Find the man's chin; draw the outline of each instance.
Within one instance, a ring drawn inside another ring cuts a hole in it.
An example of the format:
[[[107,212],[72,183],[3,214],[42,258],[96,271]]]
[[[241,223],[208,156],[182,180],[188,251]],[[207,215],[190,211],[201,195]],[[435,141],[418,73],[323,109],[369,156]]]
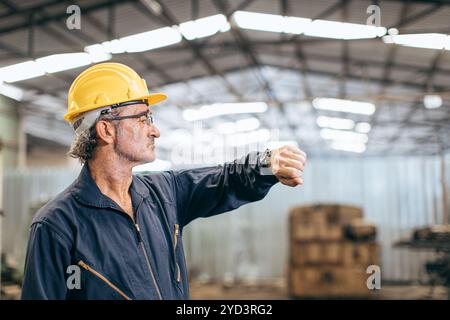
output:
[[[152,158],[148,157],[150,158],[141,159],[137,161],[136,160],[132,166],[133,168],[138,166],[150,163],[155,161],[155,157],[150,157]]]
[[[156,159],[156,155],[153,151],[152,154],[147,156],[142,159],[142,164],[147,163],[154,162]]]

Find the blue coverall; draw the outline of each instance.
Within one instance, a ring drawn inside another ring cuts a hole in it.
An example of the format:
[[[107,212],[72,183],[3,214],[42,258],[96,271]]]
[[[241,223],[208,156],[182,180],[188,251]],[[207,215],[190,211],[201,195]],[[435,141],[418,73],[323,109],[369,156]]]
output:
[[[133,175],[130,191],[135,217],[135,221],[112,200],[100,191],[90,174],[88,166],[84,165],[78,178],[64,191],[38,211],[31,225],[25,265],[22,299],[189,299],[187,272],[182,240],[183,227],[198,217],[208,217],[235,209],[247,203],[262,199],[278,180],[275,176],[261,174],[260,152],[251,152],[245,157],[223,165],[187,170],[161,172],[142,175]],[[80,276],[78,287],[73,287],[70,277],[76,274],[76,267]]]

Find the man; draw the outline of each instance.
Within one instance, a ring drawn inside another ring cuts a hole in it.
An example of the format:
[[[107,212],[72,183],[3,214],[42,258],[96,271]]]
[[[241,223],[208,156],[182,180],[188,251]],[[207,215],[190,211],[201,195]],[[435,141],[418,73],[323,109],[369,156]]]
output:
[[[78,158],[84,165],[77,180],[38,212],[32,221],[25,265],[22,299],[187,299],[189,295],[187,272],[182,241],[183,227],[198,217],[208,217],[234,209],[244,204],[262,199],[277,181],[289,186],[303,184],[302,175],[306,158],[305,153],[297,148],[287,147],[263,153],[251,153],[243,158],[224,165],[188,170],[162,172],[145,175],[131,175],[134,166],[155,160],[155,139],[161,137],[148,106],[166,99],[165,94],[149,94],[145,81],[131,68],[117,63],[102,63],[88,68],[76,78],[69,91],[69,107],[65,119],[71,123],[77,134],[69,154]],[[262,167],[270,168],[272,175],[262,174]]]

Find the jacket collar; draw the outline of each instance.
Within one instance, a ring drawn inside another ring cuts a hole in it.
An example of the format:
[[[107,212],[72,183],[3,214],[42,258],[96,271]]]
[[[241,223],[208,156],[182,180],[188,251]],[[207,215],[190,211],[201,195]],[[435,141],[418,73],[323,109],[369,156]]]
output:
[[[87,205],[103,208],[112,207],[118,207],[110,198],[103,194],[101,192],[91,175],[87,164],[84,164],[80,173],[78,177],[72,186],[71,191],[75,198],[79,201]],[[149,196],[149,192],[148,188],[137,176],[133,175],[131,184],[130,188],[132,199],[136,196],[142,198],[146,198]]]

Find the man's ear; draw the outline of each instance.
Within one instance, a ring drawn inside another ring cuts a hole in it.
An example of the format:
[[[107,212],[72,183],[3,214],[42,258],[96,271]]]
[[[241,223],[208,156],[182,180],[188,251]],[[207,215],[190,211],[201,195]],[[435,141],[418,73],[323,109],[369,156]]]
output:
[[[111,144],[113,143],[116,136],[116,129],[112,123],[108,121],[104,121],[100,120],[96,123],[96,127],[97,137],[105,143],[107,144]]]

